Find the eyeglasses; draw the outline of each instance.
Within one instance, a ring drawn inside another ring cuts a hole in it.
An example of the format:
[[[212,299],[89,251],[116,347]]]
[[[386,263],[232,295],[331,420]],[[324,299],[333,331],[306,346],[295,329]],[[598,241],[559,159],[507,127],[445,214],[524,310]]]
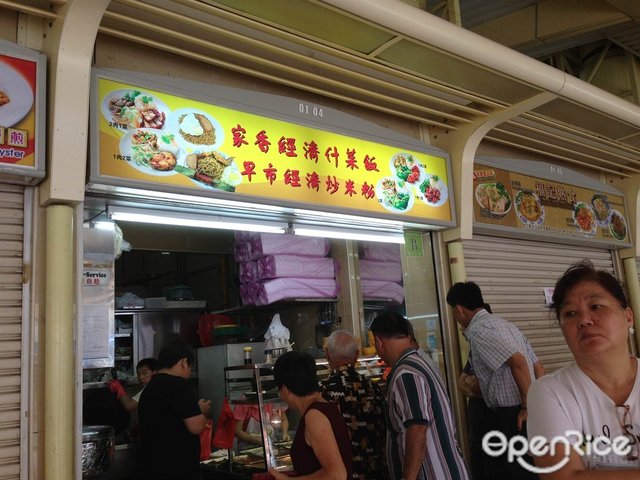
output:
[[[623,436],[629,440],[629,445],[631,449],[627,455],[627,460],[632,461],[636,460],[640,458],[640,444],[635,434],[629,431],[633,429],[633,425],[631,424],[630,407],[629,405],[622,405],[620,406],[616,406],[618,417],[621,426],[623,430]]]

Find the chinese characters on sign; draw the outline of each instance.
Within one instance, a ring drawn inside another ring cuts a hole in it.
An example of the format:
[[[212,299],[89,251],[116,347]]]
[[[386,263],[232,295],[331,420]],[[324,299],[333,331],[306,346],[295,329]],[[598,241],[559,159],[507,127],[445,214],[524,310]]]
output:
[[[101,116],[99,120],[99,175],[154,184],[159,189],[165,184],[207,191],[235,193],[268,199],[273,203],[306,204],[315,207],[325,206],[405,216],[413,219],[451,222],[452,212],[448,190],[447,157],[424,151],[415,151],[265,117],[246,112],[203,103],[98,77],[98,100],[101,106]]]
[[[625,214],[623,197],[576,186],[538,178],[476,164],[474,168],[474,193],[476,202],[474,210],[474,217],[476,222],[485,224],[512,227],[524,230],[574,236],[579,238],[605,240],[614,243],[629,243],[628,229]]]

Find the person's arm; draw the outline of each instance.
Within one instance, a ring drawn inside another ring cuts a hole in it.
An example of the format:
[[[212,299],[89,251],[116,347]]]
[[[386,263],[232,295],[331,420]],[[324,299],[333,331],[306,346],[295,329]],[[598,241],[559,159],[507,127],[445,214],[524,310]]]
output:
[[[517,422],[518,431],[522,429],[523,424],[527,419],[527,394],[532,381],[526,357],[521,352],[516,352],[506,362],[517,385],[521,400],[521,410],[518,415]]]
[[[536,379],[541,378],[545,373],[545,369],[541,362],[537,361],[533,366],[534,370],[534,375]]]
[[[460,376],[457,383],[458,387],[465,396],[473,398],[481,398],[482,394],[478,378],[474,375],[470,375],[463,372]]]
[[[425,424],[414,424],[407,427],[405,441],[405,455],[403,461],[403,480],[415,480],[418,476],[422,462],[425,456],[426,446],[426,433],[428,426]]]
[[[586,470],[580,456],[571,448],[568,462],[563,467],[556,471],[549,473],[539,475],[541,480],[640,480],[640,469],[612,470]],[[534,462],[538,468],[551,468],[566,460],[564,448],[557,448],[556,455],[534,456]]]
[[[311,480],[344,480],[347,475],[347,471],[341,456],[340,451],[329,420],[324,414],[315,409],[311,409],[306,413],[305,420],[306,424],[305,437],[305,441],[312,449],[321,466],[319,470],[309,475],[300,476],[295,478]],[[285,474],[272,469],[268,471],[273,475],[276,480],[285,479],[289,477]]]
[[[201,433],[204,429],[208,421],[208,417],[210,413],[211,401],[206,401],[203,399],[197,401],[201,411],[201,414],[186,418],[183,419],[186,429],[192,434],[197,435]]]
[[[138,409],[138,402],[128,395],[121,384],[117,379],[113,379],[109,381],[108,380],[107,385],[108,389],[115,394],[117,399],[125,410],[128,412],[130,412]]]
[[[251,444],[260,445],[262,444],[262,438],[260,434],[253,434],[246,432],[243,428],[244,421],[236,419],[236,423],[235,434],[238,439]]]
[[[284,441],[288,441],[290,440],[289,431],[289,424],[288,417],[286,411],[283,410],[281,413],[281,436],[283,443]]]

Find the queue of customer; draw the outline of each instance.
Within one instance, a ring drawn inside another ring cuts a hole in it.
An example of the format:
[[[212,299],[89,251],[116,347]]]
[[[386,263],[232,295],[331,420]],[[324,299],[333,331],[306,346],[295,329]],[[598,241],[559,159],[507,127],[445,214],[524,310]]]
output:
[[[464,395],[480,402],[471,426],[473,451],[470,470],[459,447],[453,412],[445,385],[435,365],[418,347],[410,321],[395,312],[381,312],[370,325],[378,355],[391,369],[384,392],[355,369],[359,349],[354,334],[343,329],[331,333],[325,350],[332,374],[320,385],[317,380],[315,359],[307,353],[287,352],[277,359],[273,371],[280,398],[301,415],[290,453],[296,477],[344,480],[386,479],[418,480],[435,479],[513,480],[640,479],[640,376],[637,359],[630,354],[629,338],[634,332],[634,316],[619,281],[607,271],[596,270],[590,262],[584,261],[568,269],[555,285],[552,307],[575,363],[547,375],[528,341],[515,325],[491,313],[491,308],[484,301],[480,287],[471,281],[452,285],[446,299],[470,346],[469,358],[457,384]],[[185,346],[169,345],[159,353],[159,369],[140,398],[140,418],[144,451],[157,467],[150,478],[197,478],[197,435],[207,421],[209,402],[198,401],[186,384],[194,354]],[[533,456],[519,454],[517,459],[495,455],[478,448],[478,441],[488,432],[500,432],[506,439],[527,437],[537,448]],[[290,478],[287,473],[273,469],[269,472],[275,480]],[[572,444],[575,448],[557,448],[558,438]]]

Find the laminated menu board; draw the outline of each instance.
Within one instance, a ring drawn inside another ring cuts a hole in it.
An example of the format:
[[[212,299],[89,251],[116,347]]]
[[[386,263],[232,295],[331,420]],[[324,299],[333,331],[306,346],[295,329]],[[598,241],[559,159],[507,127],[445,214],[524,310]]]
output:
[[[474,219],[476,224],[488,228],[516,230],[524,235],[533,234],[540,236],[571,238],[575,240],[593,243],[605,243],[615,247],[625,247],[631,245],[630,232],[623,194],[609,187],[565,169],[547,168],[538,162],[527,162],[529,166],[538,167],[538,175],[533,167],[529,172],[515,171],[523,162],[512,161],[511,168],[508,160],[497,163],[487,159],[477,159],[474,165],[473,181],[474,195]],[[546,171],[560,173],[556,179],[542,173]]]
[[[134,77],[130,73],[97,71],[93,83],[93,126],[92,183],[147,188],[156,190],[263,203],[287,207],[300,207],[344,213],[354,213],[434,225],[450,226],[454,223],[448,155],[405,135],[377,126],[335,110],[294,99],[222,87],[189,82],[164,79],[161,85],[156,77]]]

